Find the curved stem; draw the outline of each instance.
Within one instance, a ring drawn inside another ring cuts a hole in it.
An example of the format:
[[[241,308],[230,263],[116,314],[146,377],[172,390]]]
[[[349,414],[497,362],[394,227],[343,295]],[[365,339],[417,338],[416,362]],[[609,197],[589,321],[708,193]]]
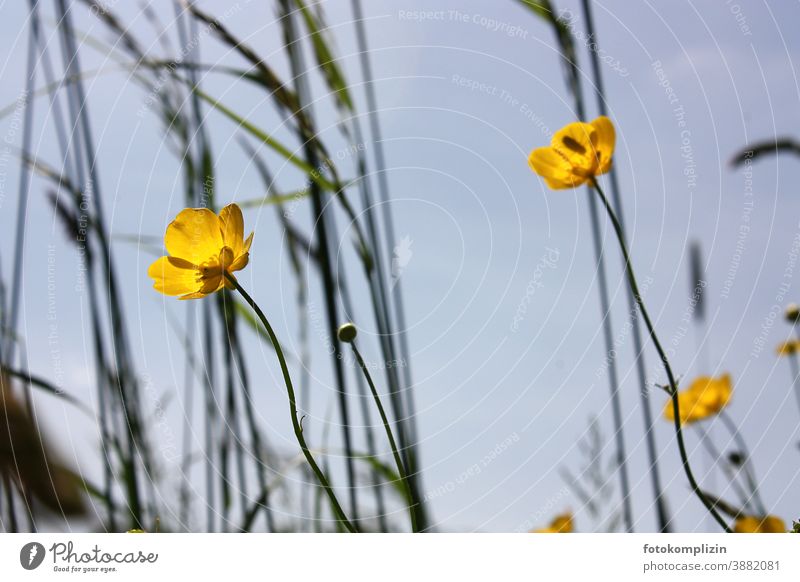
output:
[[[589,200],[592,236],[596,262],[596,273],[598,284],[598,292],[602,317],[602,328],[606,353],[605,360],[608,365],[607,369],[610,392],[610,402],[614,429],[616,468],[619,474],[623,522],[627,533],[633,533],[633,513],[630,483],[628,474],[627,459],[623,429],[623,414],[619,386],[619,378],[609,294],[604,246],[602,241],[598,203],[590,189],[587,192]]]
[[[346,516],[332,488],[324,474],[315,461],[306,443],[298,414],[294,390],[285,357],[273,329],[261,309],[231,274],[225,272],[225,277],[253,310],[265,328],[277,355],[285,383],[290,404],[291,420],[295,435],[305,457],[320,484],[328,496],[337,519],[350,533],[356,533],[356,529]]]
[[[407,474],[394,439],[389,421],[383,407],[376,388],[366,365],[354,342],[350,343],[359,365],[364,373],[380,415],[392,452],[398,471],[403,483],[407,499],[409,514],[410,514],[412,530],[415,534],[419,531],[412,493]]]
[[[615,232],[623,255],[627,277],[637,305],[641,312],[649,334],[667,375],[669,384],[669,393],[672,399],[676,437],[683,467],[688,480],[693,491],[721,527],[728,533],[732,533],[730,528],[711,502],[699,487],[691,468],[684,440],[679,411],[678,389],[676,380],[667,356],[657,336],[651,319],[642,299],[635,276],[625,240],[622,232],[622,228],[611,205],[597,182],[592,180],[591,185],[598,195],[606,210]]]
[[[640,388],[639,392],[641,408],[645,427],[645,439],[651,484],[653,491],[655,509],[660,533],[670,533],[670,520],[665,502],[658,461],[653,418],[649,394],[646,383],[646,369],[643,350],[643,342],[634,298],[628,286],[627,298],[629,313],[629,323],[631,327],[636,369]],[[607,106],[600,57],[597,50],[589,50],[593,81],[593,90],[597,99],[598,112],[602,115],[607,115]],[[609,174],[612,200],[624,232],[625,221],[616,170],[612,164]],[[582,5],[587,37],[598,43],[593,17],[592,0],[583,0]]]

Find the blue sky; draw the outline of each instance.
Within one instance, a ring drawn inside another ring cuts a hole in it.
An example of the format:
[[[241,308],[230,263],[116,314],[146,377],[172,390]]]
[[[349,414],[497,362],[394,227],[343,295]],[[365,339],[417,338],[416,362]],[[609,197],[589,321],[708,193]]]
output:
[[[397,236],[410,241],[410,258],[402,273],[418,405],[424,484],[440,529],[513,531],[546,522],[552,514],[570,508],[577,511],[577,527],[586,532],[594,526],[578,499],[565,489],[559,466],[578,473],[584,461],[576,445],[595,415],[607,440],[611,423],[586,191],[550,192],[526,165],[529,150],[549,142],[549,134],[574,118],[551,30],[515,2],[439,1],[365,2]],[[800,89],[794,65],[800,41],[791,27],[800,16],[797,3],[736,2],[627,2],[619,0],[594,3],[600,43],[610,63],[604,66],[609,111],[619,133],[615,158],[634,263],[662,340],[674,347],[673,365],[681,377],[730,371],[735,387],[730,411],[751,447],[767,506],[788,521],[800,515],[790,491],[798,489],[798,417],[787,362],[776,359],[772,348],[791,331],[774,310],[799,297],[792,246],[800,231],[800,199],[795,191],[798,160],[783,156],[756,160],[749,176],[727,163],[747,142],[798,133]],[[148,96],[102,55],[84,45],[82,66],[102,72],[87,79],[108,221],[114,234],[162,235],[165,226],[184,205],[181,164],[166,148],[162,126],[151,113],[139,114]],[[24,308],[20,321],[31,369],[84,398],[94,398],[85,291],[76,290],[76,254],[53,219],[44,181],[34,178],[27,225]],[[182,317],[184,306],[153,293],[145,271],[153,256],[124,242],[116,247],[137,363],[148,379],[150,405],[167,395],[167,426],[179,435],[183,358],[180,343],[167,324],[165,312]],[[627,304],[616,240],[603,220],[613,304],[612,320],[619,345],[625,429],[638,530],[654,529],[637,384],[626,318]],[[272,208],[248,211],[245,224],[256,232],[250,265],[240,278],[273,320],[290,351],[297,350],[295,287]],[[220,203],[262,196],[259,176],[237,143],[234,125],[208,110],[205,121],[213,138]],[[295,451],[279,374],[272,352],[250,337],[249,358],[263,383],[255,397],[270,442],[280,450]],[[671,425],[659,420],[656,429],[670,508],[681,531],[711,527],[682,475]],[[24,3],[2,5],[0,103],[17,99],[24,79],[26,40]],[[288,78],[274,9],[242,1],[224,21]],[[223,75],[209,74],[203,81],[206,90],[264,129],[292,144],[292,137],[260,93]],[[341,63],[362,112],[365,108],[350,3],[332,0],[323,3]],[[305,424],[318,447],[333,393],[323,334],[312,323],[312,406]],[[704,347],[692,328],[683,329],[692,291],[687,262],[689,242],[700,241],[706,262],[708,326]],[[366,359],[379,356],[365,289],[349,241],[348,225],[340,215],[341,255],[351,275]],[[4,167],[0,204],[3,277],[9,279],[19,174],[13,157]],[[97,436],[79,416],[40,399],[67,453],[95,446]],[[341,156],[340,171],[351,174],[352,157],[336,126],[337,116],[317,77],[314,110],[322,138]],[[37,100],[33,151],[55,165],[58,154],[46,99]],[[200,41],[203,62],[242,65],[238,57],[209,37]],[[267,155],[284,191],[303,187],[302,175]],[[156,37],[133,5],[114,6],[149,43]],[[108,40],[105,30],[80,6],[75,13],[76,27]],[[60,370],[47,338],[52,331],[47,309],[55,298]],[[708,466],[695,432],[687,436],[700,474]],[[651,382],[665,382],[650,345],[645,352]],[[576,32],[584,28],[578,2],[557,2],[571,11]],[[0,130],[16,146],[21,136],[7,117]],[[221,16],[229,3],[200,2],[201,7]],[[311,276],[312,303],[322,311],[318,280]],[[55,267],[55,294],[48,295],[48,256]],[[295,218],[309,228],[310,209],[301,204]],[[711,426],[719,447],[728,444],[724,428]],[[172,6],[156,7],[164,22],[172,23]],[[704,482],[718,492],[725,483],[719,475]],[[56,56],[57,44],[50,19],[45,28]],[[656,392],[652,399],[657,415],[666,397]]]

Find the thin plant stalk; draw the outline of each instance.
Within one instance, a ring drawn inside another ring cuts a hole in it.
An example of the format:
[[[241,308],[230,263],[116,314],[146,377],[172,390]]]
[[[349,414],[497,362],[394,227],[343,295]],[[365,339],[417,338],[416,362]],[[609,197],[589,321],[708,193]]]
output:
[[[205,178],[202,171],[202,157],[206,147],[206,139],[199,99],[195,91],[191,91],[189,106],[190,111],[186,121],[187,133],[189,124],[194,121],[198,153],[192,152],[193,141],[187,137],[185,141],[185,165],[187,196],[191,201],[193,206],[208,206],[214,204],[206,192],[204,185]],[[211,401],[213,377],[210,340],[211,329],[211,311],[205,305],[202,314],[202,324],[206,337],[204,348],[207,365],[212,368],[204,372],[206,418],[207,426],[204,446],[206,453],[205,481],[207,502],[206,523],[208,532],[213,531],[214,512],[213,507],[213,474],[214,470],[211,449],[215,411]],[[181,46],[189,46],[183,10],[178,2],[173,2],[177,32]],[[195,69],[189,69],[188,75],[192,88],[199,87]],[[194,355],[194,335],[187,335],[187,353]],[[192,305],[186,310],[187,330],[194,316]],[[197,56],[199,40],[192,45],[191,52],[194,60]],[[139,59],[144,56],[136,45],[129,45]],[[186,423],[184,429],[187,434],[190,429],[189,417],[185,415]],[[188,374],[186,390],[190,390]],[[174,128],[174,122],[170,122],[170,129]],[[169,109],[165,104],[164,109]],[[161,97],[163,103],[165,98]]]
[[[718,416],[736,443],[739,448],[743,458],[741,464],[745,478],[758,508],[762,515],[767,515],[767,511],[760,494],[751,455],[747,446],[736,425],[723,409]]]
[[[106,396],[111,375],[105,350],[105,343],[101,320],[96,268],[92,246],[87,236],[83,244],[86,272],[86,284],[90,317],[92,344],[94,351],[99,423],[104,464],[104,493],[108,514],[107,527],[116,532],[115,504],[113,499],[114,475],[110,451],[115,449],[123,465],[127,464],[119,441],[112,437],[113,411],[113,407]],[[72,171],[76,177],[76,183],[83,183],[83,173],[82,158],[79,147],[74,147],[72,153],[66,138],[55,93],[52,100],[55,123],[66,171]],[[76,210],[86,203],[85,194],[81,191],[75,190],[73,203]],[[69,224],[68,229],[79,250],[81,246],[78,236],[78,224]],[[42,47],[42,61],[48,63],[46,50]],[[118,417],[117,421],[119,434],[125,434]],[[60,204],[56,198],[55,211],[59,212]],[[47,77],[49,68],[46,64],[43,68]],[[91,220],[87,218],[87,223],[91,226]],[[130,486],[129,478],[125,483]],[[75,165],[71,169],[69,162]],[[134,517],[132,523],[137,523]]]
[[[236,317],[232,298],[226,297],[228,293],[224,292],[218,296],[218,307],[222,321],[223,343],[225,347],[225,376],[227,387],[224,430],[220,445],[221,449],[221,461],[223,477],[223,523],[226,527],[229,523],[228,513],[232,502],[230,487],[232,479],[227,476],[227,464],[231,447],[233,448],[234,463],[239,483],[239,493],[242,498],[242,511],[246,511],[248,499],[247,492],[247,482],[244,463],[244,447],[239,419],[239,407],[236,395],[239,376],[235,360],[234,343],[234,336],[236,328]]]
[[[421,526],[425,526],[427,519],[425,507],[420,494],[422,487],[417,450],[418,436],[416,422],[416,408],[414,396],[407,328],[401,282],[398,279],[389,294],[394,307],[398,341],[400,354],[404,364],[402,378],[404,382],[403,390],[397,392],[398,410],[403,410],[404,414],[397,417],[399,434],[410,475],[410,482],[416,505],[417,518]],[[367,104],[367,113],[373,144],[379,195],[382,209],[386,250],[390,249],[396,242],[389,191],[388,176],[379,117],[376,93],[367,41],[365,21],[360,0],[353,0],[352,3],[358,48]],[[381,255],[377,234],[373,233],[373,253],[377,256]],[[384,304],[384,312],[387,328],[391,327],[390,309]],[[375,259],[380,271],[375,275],[383,282],[379,259]],[[392,349],[392,336],[387,336],[387,348]],[[380,295],[388,298],[384,287]],[[367,218],[372,219],[369,212]]]
[[[599,216],[596,201],[591,191],[587,191],[589,198],[590,219],[598,276],[598,284],[606,357],[608,364],[612,408],[614,412],[615,434],[624,519],[627,531],[633,531],[631,504],[627,474],[626,458],[621,421],[621,410],[619,398],[616,352],[613,343],[613,336],[607,285],[605,273],[605,262],[600,235]],[[540,0],[534,3],[529,0],[519,0],[523,4],[548,21],[552,27],[560,47],[562,64],[564,65],[567,87],[573,99],[575,113],[578,119],[585,120],[585,110],[581,86],[581,74],[571,31],[556,15],[554,7],[549,0]]]
[[[623,428],[623,417],[621,401],[619,390],[619,379],[614,346],[614,342],[611,318],[611,311],[603,247],[600,230],[598,209],[596,199],[588,191],[589,197],[593,243],[597,265],[598,286],[601,310],[603,317],[603,323],[602,327],[608,365],[609,388],[616,448],[615,453],[616,466],[619,474],[622,502],[622,513],[626,531],[632,534],[633,526],[632,504],[627,464],[627,458]]]
[[[589,210],[593,244],[598,276],[598,286],[605,351],[608,364],[608,374],[616,450],[616,458],[619,474],[622,503],[622,513],[626,531],[633,532],[633,521],[629,481],[627,470],[625,443],[622,422],[622,413],[619,392],[616,352],[614,344],[605,260],[600,230],[600,219],[596,200],[589,188],[587,192],[589,199]],[[556,30],[556,35],[560,43],[566,67],[568,87],[573,97],[576,116],[581,120],[585,119],[585,108],[577,59],[570,35],[563,35],[559,28],[557,19],[552,18],[551,22]],[[552,5],[550,7],[551,15],[554,14]]]
[[[643,345],[635,299],[630,288],[626,287],[636,369],[639,385],[640,402],[645,426],[645,439],[650,475],[659,530],[662,534],[670,532],[669,522],[660,475],[654,429],[654,423],[647,384]],[[590,49],[590,58],[599,115],[607,115],[607,110],[604,86],[598,52]],[[616,168],[612,166],[610,173],[610,184],[613,203],[621,224],[623,238],[627,239],[625,232],[623,208],[617,176]],[[597,37],[592,14],[591,0],[583,0],[582,4],[586,25],[587,36],[597,43]]]
[[[633,294],[651,339],[662,363],[668,379],[668,392],[672,400],[676,437],[683,468],[693,492],[700,500],[721,527],[728,533],[732,533],[730,528],[717,510],[714,504],[706,496],[700,488],[692,471],[686,449],[680,414],[678,392],[678,386],[668,358],[658,338],[646,307],[641,296],[620,223],[613,209],[599,184],[593,180],[591,184],[605,208],[618,240],[624,262],[627,278]]]
[[[190,114],[186,124],[194,123],[194,134],[186,139],[187,172],[192,179],[189,190],[196,206],[214,209],[214,177],[212,173],[211,153],[204,125],[200,100],[195,89],[199,89],[200,85],[196,70],[191,68],[188,72],[191,88],[189,106]],[[205,341],[203,347],[208,368],[205,378],[205,391],[207,419],[208,426],[205,439],[206,459],[207,528],[209,532],[213,531],[214,523],[214,474],[217,469],[214,465],[212,452],[214,428],[217,424],[216,396],[214,390],[213,346],[211,338],[213,324],[211,308],[206,306],[202,313]],[[187,30],[183,7],[179,2],[173,3],[179,39],[182,46],[191,46],[191,56],[196,60],[199,55],[199,38],[194,30]],[[224,469],[220,489],[224,498],[226,488]],[[224,314],[220,312],[220,325],[225,326]],[[195,24],[193,19],[187,25],[192,28]],[[189,43],[190,35],[198,41]],[[194,154],[195,162],[188,161]],[[197,152],[191,152],[193,144]]]
[[[16,336],[20,297],[23,283],[23,262],[31,171],[28,165],[23,163],[20,169],[20,176],[12,277],[11,286],[10,320],[7,327],[0,330],[1,334],[8,334],[9,340],[4,347],[8,352],[0,352],[0,362],[13,367],[15,360]],[[29,30],[26,77],[24,93],[21,97],[23,109],[23,129],[22,146],[23,156],[31,150],[33,115],[33,91],[36,74],[37,48],[39,33],[39,20],[36,16],[36,1],[30,0],[31,20]],[[27,386],[25,390],[25,400],[28,413],[32,414],[31,387]],[[29,514],[32,525],[34,521],[33,507],[28,500],[31,498],[22,488],[22,495],[29,505]],[[13,511],[13,500],[9,489],[9,506]]]
[[[727,476],[731,486],[738,496],[742,504],[742,509],[745,511],[755,512],[755,509],[751,507],[752,494],[748,495],[744,488],[737,479],[737,474],[733,469],[730,462],[724,458],[720,451],[716,447],[707,431],[697,424],[694,428],[700,433],[700,441],[707,451],[714,462],[720,466]]]
[[[419,530],[417,521],[416,512],[413,507],[414,503],[408,476],[393,436],[390,423],[383,407],[378,393],[367,367],[353,340],[351,344],[352,349],[358,363],[363,372],[369,386],[384,427],[398,471],[403,483],[405,489],[411,522],[412,531],[416,534]]]
[[[249,381],[242,348],[238,338],[238,330],[234,329],[232,347],[236,360],[236,366],[238,370],[242,387],[245,412],[250,434],[251,444],[254,454],[259,486],[262,492],[261,503],[265,517],[267,531],[274,533],[275,529],[270,502],[270,492],[266,475],[266,450],[262,442],[262,438],[257,425]]]
[[[100,328],[99,302],[96,297],[94,277],[94,267],[89,244],[85,244],[87,268],[87,287],[89,291],[89,304],[95,360],[95,371],[97,387],[98,408],[97,413],[102,443],[102,453],[104,468],[103,496],[107,510],[107,528],[111,531],[117,531],[116,518],[116,508],[114,498],[114,470],[112,466],[111,452],[114,448],[112,444],[111,410],[106,397],[107,359],[104,353],[102,334]],[[73,166],[79,162],[71,155],[66,120],[56,91],[50,91],[50,108],[65,174],[75,176],[81,174],[82,170]],[[48,52],[47,40],[39,33],[37,40],[39,47],[39,59],[46,87],[57,87],[62,85],[64,81],[56,82],[52,64]],[[35,30],[40,32],[38,2],[31,2],[31,23]],[[75,207],[80,208],[82,194],[76,193],[74,200]]]
[[[323,202],[322,193],[318,183],[313,179],[309,181],[312,203],[312,218],[317,236],[322,278],[323,282],[327,324],[333,354],[333,365],[336,382],[339,410],[342,426],[342,438],[346,453],[345,466],[348,479],[350,508],[354,520],[358,522],[358,495],[350,421],[348,408],[346,380],[341,355],[341,346],[336,335],[336,328],[339,320],[332,252],[329,228],[330,213]],[[300,124],[298,131],[307,163],[314,169],[322,167],[318,152],[314,145],[314,133],[311,128],[310,94],[306,76],[306,69],[300,44],[297,39],[294,20],[296,11],[292,11],[287,0],[283,0],[281,4],[283,13],[282,17],[291,72],[293,77],[299,105],[305,114],[306,124]]]
[[[231,304],[227,309],[230,314],[230,334],[229,339],[231,351],[234,359],[234,364],[242,391],[243,406],[247,425],[249,430],[253,457],[258,479],[258,484],[262,494],[260,506],[263,507],[267,529],[270,532],[274,531],[274,525],[270,503],[270,493],[267,482],[265,459],[265,450],[255,414],[245,358],[239,338],[238,321],[235,310],[235,305]],[[245,502],[247,496],[243,496]]]
[[[10,340],[5,347],[7,352],[0,355],[5,363],[10,366],[14,366],[14,353],[16,345],[16,333],[23,274],[23,255],[25,240],[25,228],[27,221],[27,217],[31,170],[28,164],[22,163],[20,169],[20,176],[12,277],[11,282],[10,315],[7,329],[1,331],[9,335]],[[31,149],[33,114],[32,96],[36,74],[37,42],[39,35],[39,20],[36,16],[37,5],[35,1],[30,0],[31,20],[28,42],[27,71],[24,94],[21,99],[23,108],[23,126],[22,149],[23,155],[27,155]]]
[[[147,482],[152,490],[153,482],[149,454],[143,436],[137,384],[133,374],[118,282],[106,231],[96,160],[96,154],[87,109],[87,101],[82,81],[79,77],[67,86],[67,95],[73,120],[74,137],[79,144],[75,144],[76,167],[81,167],[85,160],[89,180],[80,180],[81,188],[87,208],[93,203],[96,210],[92,218],[104,269],[111,328],[112,351],[115,365],[114,380],[120,396],[123,416],[127,426],[127,475],[130,511],[134,528],[143,528],[143,510],[139,482],[137,456],[141,459]],[[68,3],[64,0],[56,0],[57,15],[59,19],[65,69],[68,77],[73,76],[80,68],[74,30],[72,26]],[[85,155],[81,154],[79,145],[83,146]]]
[[[214,476],[215,469],[214,465],[213,452],[214,435],[217,424],[216,419],[216,397],[214,391],[214,361],[213,336],[213,323],[211,311],[211,306],[207,303],[203,304],[203,340],[204,373],[205,387],[204,396],[206,412],[205,442],[204,442],[206,461],[205,481],[206,497],[206,519],[207,533],[213,532],[215,519],[214,502],[215,495]]]
[[[184,420],[182,434],[181,484],[179,498],[179,525],[188,532],[190,496],[191,452],[192,433],[191,424],[194,407],[194,384],[193,379],[195,363],[193,343],[193,337],[195,332],[196,304],[193,303],[187,307],[186,318],[187,324],[184,339],[187,352],[184,373],[184,395],[182,404]]]
[[[705,336],[706,331],[705,314],[706,310],[705,303],[705,286],[703,260],[701,247],[699,241],[693,241],[690,245],[688,255],[688,264],[690,288],[690,296],[694,305],[691,312],[695,342],[695,349],[698,372],[703,373],[711,369],[708,346]],[[720,458],[711,453],[709,466],[706,472],[712,480],[709,484],[711,489],[715,489],[715,474],[713,470]],[[723,472],[731,473],[731,464],[726,462],[723,466]],[[714,527],[713,519],[709,514],[707,518],[710,523],[710,527]],[[704,438],[704,442],[710,442],[710,438]],[[731,482],[735,482],[733,477],[729,477]]]
[[[364,425],[365,439],[368,455],[374,458],[378,455],[371,425],[371,420],[364,381],[361,376],[356,376],[356,386],[358,390],[362,421]],[[377,471],[373,468],[372,475],[372,484],[375,496],[378,521],[381,531],[388,531],[388,525],[386,519],[385,503],[382,490],[382,483]],[[346,312],[350,314],[354,314],[354,307],[350,295],[344,270],[344,261],[340,261],[338,272],[338,280],[343,306]]]
[[[3,518],[3,504],[4,488],[5,477],[0,478],[0,529],[7,532],[12,533],[5,527],[5,522]]]
[[[17,520],[14,497],[13,494],[13,485],[10,477],[7,473],[3,475],[3,487],[5,495],[5,500],[8,507],[7,514],[8,512],[8,522],[7,531],[10,533],[18,533],[19,531]]]
[[[279,361],[289,400],[292,426],[297,440],[306,459],[320,484],[328,496],[334,513],[340,524],[353,534],[357,531],[345,514],[336,496],[325,475],[317,464],[306,443],[298,413],[295,394],[287,363],[284,354],[277,337],[273,329],[262,310],[232,275],[226,272],[225,277],[253,310],[263,325],[274,348]]]
[[[276,216],[287,237],[287,252],[297,285],[296,303],[298,316],[301,373],[299,385],[301,399],[300,406],[302,410],[311,410],[311,391],[307,389],[310,381],[310,362],[308,312],[308,290],[304,279],[301,259],[300,244],[294,234],[294,230],[281,204],[274,204]],[[242,139],[240,143],[255,166],[269,195],[273,198],[281,198],[276,189],[275,181],[263,159],[247,140]],[[259,458],[261,458],[261,447],[259,433],[256,423],[247,378],[242,364],[242,384],[248,406],[247,410],[253,444]],[[310,474],[304,480],[301,492],[301,510],[306,517],[312,515],[310,488],[312,484]],[[265,491],[265,513],[268,529],[274,532],[265,475],[263,463],[258,463],[260,484]],[[241,347],[237,341],[237,351],[243,359]],[[304,528],[307,524],[310,531],[310,520],[303,520]]]

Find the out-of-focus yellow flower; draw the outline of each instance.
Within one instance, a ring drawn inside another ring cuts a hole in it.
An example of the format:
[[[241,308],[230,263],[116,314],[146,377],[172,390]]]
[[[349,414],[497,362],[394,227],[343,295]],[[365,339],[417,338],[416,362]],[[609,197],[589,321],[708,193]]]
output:
[[[729,403],[732,393],[732,381],[729,373],[716,378],[705,376],[698,377],[688,388],[678,394],[681,423],[686,424],[705,419],[718,413]],[[664,416],[667,420],[674,421],[674,412],[671,398],[664,406]]]
[[[164,240],[168,256],[161,257],[149,267],[148,274],[154,281],[154,289],[166,295],[177,296],[181,299],[201,298],[225,287],[232,288],[231,284],[224,275],[243,269],[248,263],[253,233],[245,240],[242,211],[235,203],[223,208],[218,216],[208,208],[184,209],[167,228]]]
[[[797,353],[800,351],[800,340],[795,339],[791,339],[781,343],[777,347],[776,351],[779,356],[785,356]]]
[[[565,513],[555,517],[548,526],[544,528],[531,530],[531,533],[573,533],[573,515],[570,513]]]
[[[734,533],[786,533],[787,529],[784,521],[776,516],[769,515],[764,517],[758,517],[748,516],[736,518],[734,529]]]
[[[570,123],[555,134],[549,147],[541,147],[533,150],[528,159],[531,169],[544,178],[548,186],[554,190],[573,188],[593,180],[597,176],[605,173],[610,169],[615,145],[615,129],[609,117],[601,116],[589,123],[581,122]]]

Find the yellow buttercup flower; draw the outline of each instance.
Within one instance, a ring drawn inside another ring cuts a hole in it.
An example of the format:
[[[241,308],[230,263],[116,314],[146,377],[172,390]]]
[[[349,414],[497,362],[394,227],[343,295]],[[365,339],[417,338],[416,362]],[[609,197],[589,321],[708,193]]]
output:
[[[544,528],[531,530],[531,533],[573,533],[573,515],[568,512],[563,514],[556,516],[547,527]]]
[[[173,222],[167,227],[164,239],[166,249],[169,254],[156,260],[148,269],[148,274],[154,281],[154,288],[163,294],[188,299],[202,298],[225,287],[234,288],[224,275],[243,269],[248,264],[253,232],[244,240],[244,226],[242,212],[236,204],[230,204],[222,209],[219,215],[206,208],[191,208],[181,211]]]
[[[794,354],[800,352],[800,340],[792,339],[793,340],[788,340],[782,343],[777,347],[776,351],[779,356],[784,356]]]
[[[532,170],[544,178],[548,186],[554,190],[573,188],[594,180],[596,176],[606,173],[610,169],[615,145],[615,129],[609,117],[601,116],[589,123],[581,122],[570,123],[555,134],[549,147],[541,147],[532,151],[528,160]]]
[[[686,424],[705,419],[718,413],[729,403],[732,393],[732,381],[729,374],[725,374],[717,378],[703,376],[699,377],[685,390],[678,393],[681,423]],[[674,422],[674,413],[672,401],[670,399],[664,406],[664,418]]]
[[[787,529],[784,521],[776,516],[767,515],[769,516],[761,517],[746,516],[737,518],[735,522],[734,529],[734,533],[786,533]]]

